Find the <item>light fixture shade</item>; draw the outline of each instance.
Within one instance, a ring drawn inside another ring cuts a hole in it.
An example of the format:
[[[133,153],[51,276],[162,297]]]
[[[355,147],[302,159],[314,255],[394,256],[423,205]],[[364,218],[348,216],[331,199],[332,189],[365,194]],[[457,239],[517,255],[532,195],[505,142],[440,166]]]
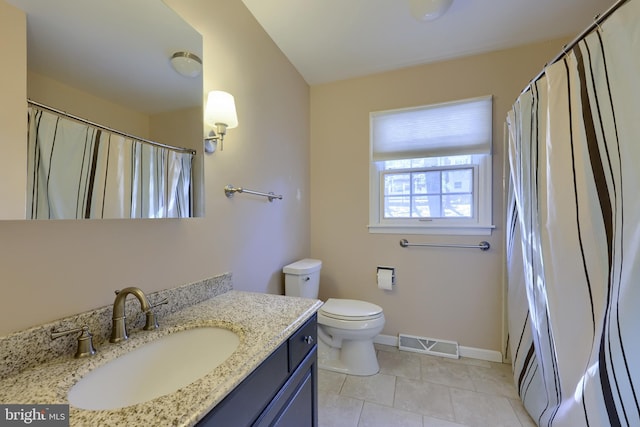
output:
[[[180,74],[186,77],[194,78],[200,75],[202,71],[202,62],[200,58],[196,55],[188,52],[177,52],[172,55],[171,60],[172,67]]]
[[[210,125],[223,124],[228,128],[234,128],[238,126],[238,122],[235,105],[234,97],[229,93],[222,91],[209,91],[205,112],[205,122]]]
[[[453,2],[453,0],[409,0],[410,4],[410,12],[415,19],[422,21],[431,21],[439,18],[447,11]]]

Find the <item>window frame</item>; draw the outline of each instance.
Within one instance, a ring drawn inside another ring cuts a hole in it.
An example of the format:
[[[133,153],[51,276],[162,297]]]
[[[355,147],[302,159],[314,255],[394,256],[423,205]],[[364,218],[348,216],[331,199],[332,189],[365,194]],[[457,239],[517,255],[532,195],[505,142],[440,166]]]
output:
[[[374,120],[381,116],[398,114],[398,120],[403,120],[401,114],[406,111],[413,112],[423,110],[427,111],[443,107],[486,99],[491,99],[490,96],[439,104],[370,113],[369,200],[370,198],[368,233],[403,234],[465,235],[490,235],[495,226],[492,224],[493,176],[492,170],[493,158],[491,147],[485,152],[474,151],[476,146],[461,144],[470,148],[468,152],[462,151],[450,152],[440,144],[432,155],[425,155],[421,158],[434,157],[446,157],[458,155],[471,155],[473,159],[472,163],[467,165],[452,165],[395,169],[391,172],[383,166],[386,160],[404,160],[399,153],[393,152],[386,158],[375,151],[374,145],[382,141],[378,135],[374,136]],[[468,167],[473,166],[474,173],[473,216],[469,218],[450,217],[425,219],[421,218],[384,218],[384,175],[390,173],[409,173],[425,170],[449,170]],[[420,157],[409,151],[406,159]],[[489,118],[489,133],[493,125],[493,120]],[[383,143],[382,147],[387,150],[390,146]],[[456,150],[454,142],[451,147]]]
[[[370,162],[370,205],[369,209],[370,215],[368,228],[370,233],[393,234],[458,235],[490,235],[495,226],[491,222],[492,186],[492,155],[477,155],[476,163],[472,164],[474,171],[474,207],[476,215],[471,218],[443,218],[426,220],[417,218],[385,219],[383,213],[384,207],[383,203],[384,191],[383,175],[385,171],[384,166],[384,161]],[[406,172],[424,170],[424,167],[399,169]],[[442,170],[460,168],[456,165],[449,168],[440,166],[433,167]],[[469,168],[468,164],[460,167]]]

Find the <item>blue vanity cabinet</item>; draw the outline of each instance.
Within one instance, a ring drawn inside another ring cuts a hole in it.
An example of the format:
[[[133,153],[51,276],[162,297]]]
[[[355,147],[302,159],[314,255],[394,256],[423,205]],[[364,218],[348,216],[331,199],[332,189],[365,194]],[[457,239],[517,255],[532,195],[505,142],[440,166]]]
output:
[[[197,427],[238,427],[247,426],[264,427],[268,426],[295,427],[317,426],[317,318],[315,314],[277,349],[237,387],[198,423]]]

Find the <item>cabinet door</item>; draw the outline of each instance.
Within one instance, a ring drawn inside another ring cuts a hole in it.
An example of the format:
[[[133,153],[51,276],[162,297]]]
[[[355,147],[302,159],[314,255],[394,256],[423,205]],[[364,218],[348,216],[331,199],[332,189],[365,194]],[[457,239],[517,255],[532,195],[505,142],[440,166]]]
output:
[[[253,426],[258,427],[276,426],[281,427],[317,427],[317,349],[315,345],[268,407]]]
[[[314,391],[314,383],[315,379],[312,374],[312,370],[308,370],[302,382],[282,412],[272,425],[282,427],[317,426],[317,421],[316,410],[313,403],[315,398]]]

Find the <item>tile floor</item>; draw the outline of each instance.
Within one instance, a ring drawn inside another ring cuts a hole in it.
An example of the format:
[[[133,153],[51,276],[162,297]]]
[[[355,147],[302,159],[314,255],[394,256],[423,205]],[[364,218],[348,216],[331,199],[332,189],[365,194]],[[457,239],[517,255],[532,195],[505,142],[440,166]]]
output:
[[[468,358],[452,359],[402,351],[394,347],[376,345],[380,370],[378,374],[368,377],[351,376],[324,370],[318,370],[319,384],[319,427],[524,427],[536,427],[534,423],[525,411],[515,391],[510,365],[495,363]]]

